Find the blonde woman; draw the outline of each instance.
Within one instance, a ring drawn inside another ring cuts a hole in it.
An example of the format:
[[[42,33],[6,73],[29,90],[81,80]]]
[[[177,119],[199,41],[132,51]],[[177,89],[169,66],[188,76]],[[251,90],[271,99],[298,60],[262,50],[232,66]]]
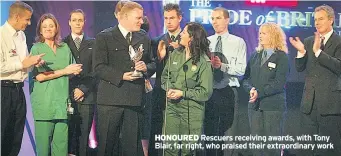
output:
[[[280,136],[282,129],[284,112],[286,112],[286,100],[285,85],[289,69],[287,53],[286,37],[282,29],[276,23],[264,23],[259,30],[259,43],[255,53],[251,57],[247,66],[243,83],[243,87],[250,94],[249,105],[249,120],[252,135],[273,136]],[[269,150],[266,148],[263,150],[253,150],[254,155],[259,155],[272,156],[279,155],[280,150]]]

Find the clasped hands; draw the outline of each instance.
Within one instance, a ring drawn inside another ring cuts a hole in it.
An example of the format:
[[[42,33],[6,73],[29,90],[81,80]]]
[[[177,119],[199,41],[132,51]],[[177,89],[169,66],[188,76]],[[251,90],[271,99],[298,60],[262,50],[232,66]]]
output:
[[[303,43],[301,41],[299,37],[294,37],[296,38],[290,37],[289,40],[292,45],[298,50],[299,54],[304,55],[306,52],[306,50]],[[320,35],[321,36],[318,32],[314,32],[314,37],[313,52],[315,53],[319,51],[321,46],[321,39]]]
[[[174,100],[176,100],[182,97],[183,95],[183,91],[176,89],[169,89],[166,94],[167,96],[167,98]]]

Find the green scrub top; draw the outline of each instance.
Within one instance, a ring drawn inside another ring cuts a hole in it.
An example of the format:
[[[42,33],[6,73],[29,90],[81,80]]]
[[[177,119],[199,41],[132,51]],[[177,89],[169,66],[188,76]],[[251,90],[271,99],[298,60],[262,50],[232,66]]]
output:
[[[32,83],[30,83],[31,101],[34,119],[37,120],[46,120],[63,119],[67,119],[67,100],[69,96],[69,76],[62,76],[58,78],[49,80],[42,82],[35,80],[35,76],[42,72],[50,71],[54,71],[63,69],[72,63],[73,59],[71,51],[66,43],[62,43],[60,47],[57,46],[56,55],[52,50],[47,44],[39,42],[33,45],[31,49],[31,54],[34,55],[45,53],[45,55],[41,58],[47,63],[40,67],[34,67],[34,68],[31,74],[33,76]]]
[[[196,63],[196,65],[192,64],[193,60],[191,58],[187,60],[185,58],[185,50],[181,50],[175,49],[171,54],[167,61],[166,65],[163,71],[161,78],[162,86],[161,86],[164,90],[171,89],[178,89],[183,91],[183,98],[179,100],[170,100],[171,103],[184,103],[185,100],[189,100],[192,102],[203,105],[210,97],[213,91],[213,75],[211,65],[209,58],[205,55],[200,57],[200,61]],[[187,70],[186,75],[184,69],[184,65],[187,65]],[[184,80],[186,76],[186,81]]]

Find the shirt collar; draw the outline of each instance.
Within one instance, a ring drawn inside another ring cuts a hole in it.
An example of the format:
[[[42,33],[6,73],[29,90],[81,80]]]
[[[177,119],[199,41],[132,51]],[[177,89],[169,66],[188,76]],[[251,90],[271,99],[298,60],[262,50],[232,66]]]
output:
[[[216,34],[215,33],[216,37],[221,36],[223,38],[227,38],[229,36],[229,32],[228,31],[226,32],[225,33],[220,35]]]
[[[123,25],[118,24],[118,27],[120,31],[124,37],[125,39],[126,37],[129,32],[129,31],[122,26]]]
[[[84,34],[83,32],[81,35],[74,34],[76,33],[71,33],[72,39],[75,40],[77,38],[75,37],[79,37],[82,41]]]
[[[5,26],[8,31],[10,35],[16,37],[18,34],[16,30],[6,21],[5,24]]]
[[[274,49],[270,48],[266,48],[268,49],[264,49],[264,53],[265,51],[267,53],[267,57],[269,57],[274,53]]]
[[[324,44],[326,44],[326,43],[331,36],[333,32],[333,29],[326,34],[324,36],[325,40],[324,38]]]
[[[173,35],[176,39],[177,37],[181,32],[181,29],[176,33],[172,33],[168,31],[169,37],[170,37]]]

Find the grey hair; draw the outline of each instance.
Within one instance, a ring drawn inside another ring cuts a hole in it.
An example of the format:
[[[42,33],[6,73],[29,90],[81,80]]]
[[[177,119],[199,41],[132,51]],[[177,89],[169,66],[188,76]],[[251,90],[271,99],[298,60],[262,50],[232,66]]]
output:
[[[329,20],[331,18],[333,18],[333,20],[335,20],[335,16],[334,9],[328,5],[324,5],[326,4],[316,7],[314,12],[317,12],[322,10],[326,12],[328,16]]]

